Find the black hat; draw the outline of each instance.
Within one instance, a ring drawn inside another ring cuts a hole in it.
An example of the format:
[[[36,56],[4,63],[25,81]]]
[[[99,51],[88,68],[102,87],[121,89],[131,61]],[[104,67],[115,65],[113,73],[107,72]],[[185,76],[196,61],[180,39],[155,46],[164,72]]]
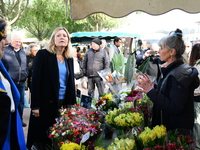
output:
[[[5,39],[5,23],[1,23],[0,26],[0,42],[4,37]]]
[[[102,44],[102,41],[98,38],[96,38],[91,41],[97,44],[100,45]]]

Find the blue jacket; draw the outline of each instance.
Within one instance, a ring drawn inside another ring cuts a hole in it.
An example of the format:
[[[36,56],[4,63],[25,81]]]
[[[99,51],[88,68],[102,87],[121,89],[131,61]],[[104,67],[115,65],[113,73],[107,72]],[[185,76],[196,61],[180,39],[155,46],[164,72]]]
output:
[[[10,45],[6,47],[2,58],[2,61],[9,74],[13,80],[14,82],[18,84],[18,83],[23,82],[21,83],[25,82],[26,79],[28,75],[27,63],[26,58],[27,60],[26,56],[25,51],[21,49],[19,50],[19,54],[21,61],[21,66],[19,63],[16,57],[14,52],[14,48]]]
[[[18,146],[20,150],[26,150],[25,140],[22,125],[21,119],[18,110],[18,105],[20,100],[20,96],[18,91],[14,83],[7,72],[2,62],[0,60],[0,70],[5,77],[9,82],[11,86],[11,89],[15,105],[15,112],[11,113],[10,110],[10,99],[7,95],[5,88],[1,80],[0,81],[0,113],[1,111],[0,120],[0,149],[3,150],[10,150],[11,148],[11,146],[16,148],[16,150]],[[15,141],[11,143],[11,139]],[[17,145],[14,144],[19,144]],[[3,115],[2,113],[3,111]]]
[[[145,60],[143,59],[143,55],[144,55],[146,51],[150,50],[150,48],[146,49],[140,52],[141,53],[137,55],[136,58],[136,64],[138,68]],[[145,59],[147,59],[146,57]]]

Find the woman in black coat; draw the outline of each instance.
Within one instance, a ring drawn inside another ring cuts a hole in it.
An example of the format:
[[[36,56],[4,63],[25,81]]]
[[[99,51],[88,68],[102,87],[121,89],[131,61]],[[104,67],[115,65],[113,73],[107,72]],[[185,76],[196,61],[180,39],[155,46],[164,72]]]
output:
[[[69,34],[67,29],[60,27],[54,30],[51,36],[49,45],[47,49],[42,50],[38,51],[38,52],[34,60],[33,69],[32,81],[31,104],[31,108],[32,110],[30,115],[30,119],[28,132],[27,147],[30,150],[33,144],[39,149],[49,149],[52,145],[51,141],[48,137],[49,126],[50,128],[55,122],[55,118],[59,117],[59,111],[58,113],[59,108],[63,107],[67,107],[76,103],[75,88],[74,78],[73,57],[73,51],[71,46]]]
[[[182,39],[182,30],[177,29],[173,34],[163,38],[159,42],[160,49],[159,52],[161,61],[166,61],[161,67],[161,75],[158,81],[158,85],[154,86],[148,75],[143,74],[137,84],[143,89],[141,91],[145,92],[154,104],[153,108],[153,112],[152,125],[154,126],[164,124],[169,132],[170,129],[173,131],[178,130],[179,134],[188,135],[192,135],[192,133],[194,122],[194,114],[193,97],[194,89],[198,87],[199,84],[198,73],[196,69],[184,63],[182,59],[182,54],[184,53],[185,49],[184,41]]]

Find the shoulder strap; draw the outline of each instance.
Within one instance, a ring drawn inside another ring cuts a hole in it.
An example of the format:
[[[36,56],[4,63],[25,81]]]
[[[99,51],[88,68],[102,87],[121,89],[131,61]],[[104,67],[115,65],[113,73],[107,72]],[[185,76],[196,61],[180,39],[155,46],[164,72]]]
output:
[[[182,80],[184,76],[182,76],[180,75],[184,72],[182,71],[187,71],[183,73],[190,74],[191,73],[189,69],[191,69],[191,66],[188,65],[184,63],[184,64],[181,65],[170,71],[165,77],[162,83],[159,91],[161,92],[162,89],[164,84],[170,75],[174,76],[177,80],[177,81],[181,81]]]

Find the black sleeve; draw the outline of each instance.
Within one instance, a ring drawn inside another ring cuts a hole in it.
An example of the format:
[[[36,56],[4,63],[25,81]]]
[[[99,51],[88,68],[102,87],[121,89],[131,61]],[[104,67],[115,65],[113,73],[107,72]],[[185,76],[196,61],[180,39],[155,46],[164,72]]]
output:
[[[7,135],[8,127],[9,120],[10,114],[10,108],[11,104],[10,99],[5,93],[0,92],[0,148],[1,150],[3,146]]]

